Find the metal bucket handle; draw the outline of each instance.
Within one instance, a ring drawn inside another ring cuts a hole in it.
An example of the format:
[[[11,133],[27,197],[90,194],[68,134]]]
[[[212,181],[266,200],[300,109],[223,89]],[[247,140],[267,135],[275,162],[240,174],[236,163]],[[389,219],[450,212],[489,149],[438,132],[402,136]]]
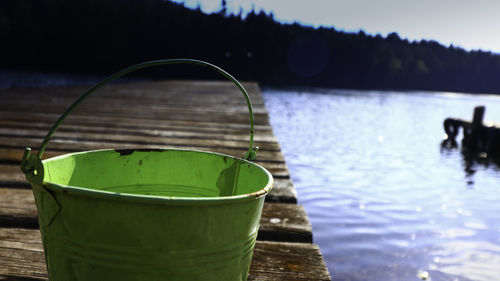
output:
[[[31,148],[26,148],[24,155],[22,159],[21,168],[25,174],[36,182],[43,180],[43,170],[40,159],[41,159],[49,141],[69,114],[86,98],[91,94],[99,89],[108,83],[133,71],[149,67],[171,64],[193,64],[208,67],[216,71],[234,83],[244,96],[249,110],[250,126],[250,135],[248,151],[246,153],[243,158],[247,160],[253,160],[255,159],[258,148],[253,149],[254,121],[252,108],[250,99],[248,94],[242,85],[232,76],[218,66],[200,60],[179,58],[177,59],[167,59],[150,61],[141,63],[125,68],[109,76],[90,89],[77,99],[59,118],[51,128],[45,137],[40,147],[36,156],[31,154]]]

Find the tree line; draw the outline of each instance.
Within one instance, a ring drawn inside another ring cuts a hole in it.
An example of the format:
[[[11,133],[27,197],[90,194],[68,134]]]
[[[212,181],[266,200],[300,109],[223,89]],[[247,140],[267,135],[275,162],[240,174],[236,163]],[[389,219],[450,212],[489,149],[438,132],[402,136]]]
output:
[[[500,93],[500,56],[491,52],[469,51],[453,46],[444,46],[434,41],[410,41],[400,38],[396,32],[385,36],[341,32],[332,27],[315,28],[296,24],[277,23],[272,14],[252,11],[245,16],[241,14],[227,14],[223,5],[219,13],[205,14],[199,9],[189,9],[182,5],[164,0],[74,0],[1,0],[0,5],[0,68],[27,70],[76,72],[88,74],[107,74],[129,65],[152,59],[184,57],[201,59],[222,67],[240,80],[253,80],[268,86],[301,86],[368,89],[409,89]],[[176,66],[146,71],[138,74],[162,78],[215,78],[205,70]]]

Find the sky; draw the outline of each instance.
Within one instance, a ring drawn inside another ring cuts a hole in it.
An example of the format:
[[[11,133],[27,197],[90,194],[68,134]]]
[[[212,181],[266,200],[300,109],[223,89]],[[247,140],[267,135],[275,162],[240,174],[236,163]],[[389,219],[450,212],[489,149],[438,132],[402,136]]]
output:
[[[434,40],[446,46],[452,45],[469,50],[476,50],[491,51],[495,53],[500,53],[500,0],[226,0],[228,12],[238,14],[241,8],[244,14],[253,8],[257,11],[263,10],[267,13],[272,12],[276,20],[286,23],[296,22],[302,24],[316,27],[320,26],[329,27],[348,32],[356,32],[360,30],[373,35],[380,34],[384,36],[392,32],[397,32],[401,38],[406,38],[411,41],[418,40]],[[183,3],[188,7],[195,8],[199,5],[204,12],[211,13],[221,9],[221,0],[174,0],[174,2]]]

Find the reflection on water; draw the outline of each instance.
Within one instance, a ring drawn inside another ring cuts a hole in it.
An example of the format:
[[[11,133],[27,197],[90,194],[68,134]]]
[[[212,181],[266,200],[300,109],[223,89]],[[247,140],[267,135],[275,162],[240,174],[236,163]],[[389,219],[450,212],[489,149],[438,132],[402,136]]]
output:
[[[409,93],[364,91],[327,90],[322,93],[272,90],[264,90],[264,97],[274,131],[280,142],[299,196],[300,203],[304,205],[313,225],[315,243],[319,245],[334,280],[420,280],[427,272],[432,280],[498,280],[500,272],[500,168],[493,163],[464,156],[459,147],[444,148],[440,146],[443,135],[443,120],[448,117],[471,119],[474,106],[482,104],[486,106],[485,120],[500,121],[500,97],[495,96],[413,92]]]

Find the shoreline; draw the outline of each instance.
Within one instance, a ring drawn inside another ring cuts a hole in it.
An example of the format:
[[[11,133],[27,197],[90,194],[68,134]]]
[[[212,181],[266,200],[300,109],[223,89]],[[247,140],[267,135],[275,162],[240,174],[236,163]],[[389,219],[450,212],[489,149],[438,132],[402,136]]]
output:
[[[59,87],[84,86],[93,86],[108,76],[112,72],[102,75],[96,74],[74,73],[68,73],[53,71],[39,71],[29,70],[25,71],[0,68],[0,90],[4,90],[18,88],[36,88]],[[321,94],[329,94],[333,91],[358,92],[392,92],[404,94],[428,94],[428,93],[448,95],[461,95],[490,96],[499,97],[500,93],[488,93],[437,90],[405,89],[387,89],[345,88],[331,88],[316,86],[298,86],[276,85],[268,85],[260,83],[262,91],[273,90],[307,92]],[[132,76],[118,79],[112,83],[133,82],[143,82],[159,80],[169,80],[169,76],[163,79],[156,77],[153,78]],[[193,78],[194,79],[180,79],[183,80],[201,80]],[[173,76],[172,79],[179,80]]]

